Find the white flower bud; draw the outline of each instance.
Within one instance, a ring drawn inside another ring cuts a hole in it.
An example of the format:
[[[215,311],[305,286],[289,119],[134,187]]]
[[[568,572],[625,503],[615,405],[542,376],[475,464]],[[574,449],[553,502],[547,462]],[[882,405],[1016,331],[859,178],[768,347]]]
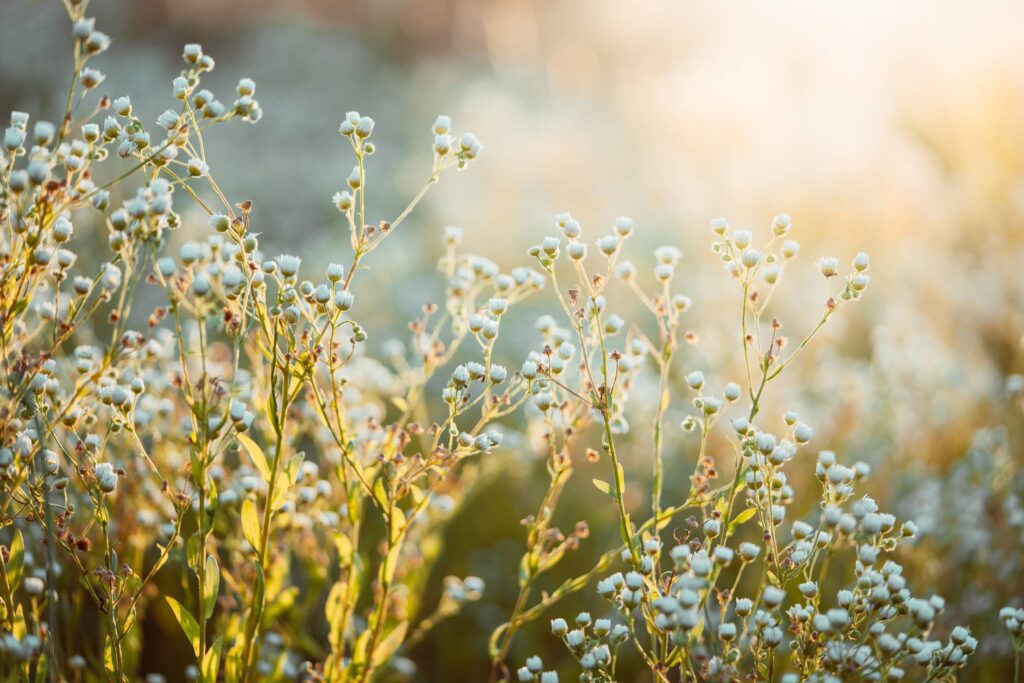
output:
[[[818,268],[824,277],[829,278],[835,276],[838,270],[838,259],[831,257],[824,257],[818,260]]]
[[[199,177],[207,175],[209,172],[209,166],[201,159],[197,157],[191,157],[187,164],[187,169],[190,176],[195,177]]]
[[[578,261],[582,260],[586,257],[587,249],[587,244],[580,242],[571,242],[567,248],[567,253],[573,260]]]
[[[96,465],[93,472],[95,476],[100,489],[104,493],[112,493],[116,488],[118,481],[118,475],[110,463],[103,462]]]
[[[608,256],[613,255],[618,250],[620,243],[620,238],[616,235],[611,235],[600,238],[597,242],[596,245],[601,252]]]
[[[760,263],[762,256],[757,250],[749,249],[745,249],[741,255],[741,261],[744,267],[748,269],[754,268],[756,266]]]
[[[681,256],[681,252],[678,248],[671,246],[664,246],[656,248],[655,252],[655,257],[658,264],[674,266],[678,261]]]
[[[623,216],[616,219],[615,224],[615,231],[620,237],[624,238],[628,237],[632,234],[634,227],[633,219]]]
[[[740,231],[736,231],[733,235],[733,242],[736,247],[741,250],[746,249],[752,243],[752,236],[751,232],[744,230]]]
[[[774,609],[780,605],[785,597],[785,593],[780,588],[773,586],[767,586],[762,593],[762,603],[769,609]]]
[[[782,236],[789,232],[791,225],[790,217],[786,214],[779,214],[773,219],[772,228],[773,234],[777,236]]]
[[[348,311],[354,303],[354,296],[349,290],[338,290],[334,296],[334,303],[337,308],[342,311]]]
[[[451,120],[449,116],[439,115],[435,120],[432,128],[434,135],[446,135],[450,132],[451,126]]]
[[[813,429],[808,425],[804,423],[797,423],[793,432],[795,440],[799,444],[804,444],[810,441],[813,436]]]

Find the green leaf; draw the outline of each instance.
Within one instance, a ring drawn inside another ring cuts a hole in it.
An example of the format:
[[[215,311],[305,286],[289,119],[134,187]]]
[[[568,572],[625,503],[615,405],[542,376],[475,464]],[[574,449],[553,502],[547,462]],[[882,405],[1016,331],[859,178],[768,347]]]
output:
[[[167,547],[157,543],[156,546],[160,553],[151,571],[155,575],[166,563],[169,557],[169,553],[165,552]]]
[[[423,492],[418,486],[414,485],[409,485],[408,490],[413,502],[414,506],[419,505],[423,500],[425,496]]]
[[[279,511],[286,499],[289,488],[290,482],[287,478],[279,478],[272,499],[268,503],[273,511]]]
[[[178,622],[186,636],[190,641],[197,658],[201,657],[199,638],[200,629],[198,624],[194,617],[176,600],[166,595],[165,599],[178,621]]]
[[[371,633],[371,629],[366,629],[357,637],[352,656],[351,666],[358,668],[364,664],[366,660],[366,649]]]
[[[390,529],[390,542],[397,544],[406,527],[406,514],[399,508],[395,507],[392,513]]]
[[[402,548],[402,544],[394,544],[389,550],[385,558],[382,570],[385,577],[390,581],[393,577],[398,565],[399,556],[400,556]]]
[[[217,683],[217,679],[221,653],[223,645],[224,636],[218,636],[212,645],[203,656],[201,670],[203,683]]]
[[[25,556],[24,542],[22,534],[20,530],[15,530],[9,550],[10,554],[7,563],[7,576],[11,592],[14,593],[19,587],[23,572]]]
[[[252,616],[257,626],[261,623],[263,614],[266,588],[264,573],[261,564],[255,562],[256,576],[256,586],[254,594],[254,612]]]
[[[208,555],[205,577],[205,584],[203,588],[204,599],[203,612],[203,618],[208,621],[213,613],[219,591],[220,577],[220,573],[219,566],[216,559],[212,555]]]
[[[344,534],[334,534],[333,538],[339,557],[339,563],[341,567],[346,567],[351,564],[353,553],[353,545],[349,537]]]
[[[379,642],[372,655],[372,666],[378,666],[384,662],[397,651],[404,641],[408,626],[408,621],[403,621],[387,635],[384,639]]]
[[[728,505],[728,498],[725,496],[721,496],[718,500],[715,505],[715,509],[719,514],[720,516],[724,516],[726,512]]]
[[[378,477],[375,481],[373,487],[373,496],[382,509],[386,510],[388,506],[387,495],[385,488],[384,482],[382,477]]]
[[[242,504],[241,513],[241,517],[243,534],[245,538],[255,551],[259,551],[261,534],[260,525],[255,505],[252,500],[247,498]]]
[[[238,433],[237,438],[239,442],[244,448],[249,455],[255,466],[260,472],[267,483],[271,478],[271,471],[266,459],[261,449],[250,437],[243,433]]]
[[[330,627],[329,632],[329,641],[332,647],[338,649],[344,635],[341,630],[341,620],[344,614],[345,600],[345,596],[347,589],[347,583],[340,581],[333,585],[329,593],[325,607],[325,612],[328,623]]]
[[[301,466],[305,459],[305,452],[299,452],[289,459],[286,468],[288,479],[292,484],[297,483],[301,470]]]
[[[613,495],[611,486],[609,483],[599,479],[594,478],[592,481],[593,485],[601,492],[607,495],[611,496]]]
[[[189,448],[189,456],[193,480],[197,487],[201,485],[204,474],[204,470],[202,461],[194,448]]]
[[[186,558],[189,566],[198,577],[198,571],[200,554],[203,550],[201,546],[202,542],[202,531],[195,531],[188,539],[186,546]]]
[[[108,677],[108,680],[116,680],[116,674],[113,662],[112,635],[105,638],[104,653],[104,667]]]
[[[757,509],[752,507],[746,509],[737,515],[730,523],[728,529],[730,533],[738,527],[753,517],[756,513]]]

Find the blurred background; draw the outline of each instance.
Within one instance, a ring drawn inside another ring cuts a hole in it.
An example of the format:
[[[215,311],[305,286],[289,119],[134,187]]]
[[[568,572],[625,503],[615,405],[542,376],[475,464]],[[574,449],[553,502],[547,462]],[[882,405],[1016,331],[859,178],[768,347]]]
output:
[[[253,77],[265,114],[258,126],[222,126],[207,142],[213,173],[231,198],[254,200],[254,222],[268,253],[299,252],[313,269],[348,257],[347,237],[329,197],[343,185],[353,160],[336,126],[348,109],[375,117],[378,150],[368,171],[372,218],[393,218],[430,172],[432,122],[437,114],[451,114],[457,131],[474,131],[486,149],[466,173],[447,175],[394,239],[387,241],[356,290],[358,296],[387,298],[366,324],[376,340],[400,335],[421,304],[442,295],[444,282],[433,271],[443,225],[464,227],[468,247],[508,267],[527,263],[526,248],[554,230],[553,214],[571,210],[591,239],[606,233],[617,215],[630,215],[639,226],[628,255],[642,270],[655,246],[672,243],[684,251],[682,285],[696,303],[690,319],[701,340],[683,353],[676,370],[704,369],[733,380],[736,292],[710,251],[709,220],[720,215],[764,238],[775,213],[790,213],[802,253],[771,310],[794,337],[814,323],[823,297],[813,261],[826,254],[847,262],[860,249],[871,253],[873,282],[863,303],[843,313],[776,391],[777,410],[795,408],[817,431],[814,445],[871,463],[876,473],[867,487],[885,509],[921,524],[923,552],[911,559],[918,593],[939,592],[950,602],[943,624],[969,622],[983,641],[971,675],[1001,681],[1012,655],[993,613],[1023,593],[1022,410],[1004,390],[1007,376],[1024,371],[1024,3],[1006,1],[863,3],[617,2],[610,0],[386,0],[360,3],[323,0],[96,0],[90,10],[115,44],[97,64],[108,76],[100,90],[114,96],[127,93],[148,122],[169,105],[183,42],[200,42],[218,63],[206,86],[228,93],[240,76]],[[476,574],[487,580],[488,594],[409,653],[420,680],[482,679],[486,674],[486,637],[509,614],[523,540],[518,520],[534,511],[543,492],[543,464],[526,451],[484,469],[488,483],[455,520],[436,576]],[[58,117],[70,73],[69,27],[59,3],[49,0],[3,0],[0,4],[0,108]],[[563,530],[585,517],[595,532],[552,581],[586,569],[615,535],[612,520],[584,471],[571,484],[559,513]],[[667,446],[677,496],[684,492],[696,445],[675,429]],[[511,654],[514,663],[536,652],[555,662],[560,649],[542,626],[524,630]],[[160,626],[146,626],[152,671],[161,668]],[[648,471],[640,443],[630,457],[638,473]],[[514,338],[505,344],[512,367],[522,358]],[[178,237],[205,230],[197,213]],[[563,617],[593,600],[589,596],[558,609]],[[687,406],[678,399],[668,421],[677,425]],[[548,308],[538,301],[523,319]],[[520,336],[536,344],[527,323]]]

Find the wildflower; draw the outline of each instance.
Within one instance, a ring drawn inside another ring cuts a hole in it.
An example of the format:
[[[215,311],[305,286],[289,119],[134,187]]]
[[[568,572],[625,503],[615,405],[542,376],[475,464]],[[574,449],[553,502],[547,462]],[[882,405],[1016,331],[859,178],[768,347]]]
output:
[[[837,274],[838,264],[838,259],[831,257],[824,257],[818,260],[818,267],[823,276],[827,278],[833,277]]]
[[[745,268],[750,269],[758,265],[761,261],[762,256],[757,250],[749,249],[745,249],[741,255],[741,262]]]
[[[362,177],[358,166],[354,166],[351,172],[347,179],[347,184],[351,189],[356,190],[360,188],[362,183]]]
[[[616,219],[614,226],[616,234],[623,238],[629,237],[632,233],[634,228],[634,224],[632,219],[628,217],[623,216]]]
[[[79,78],[84,88],[89,89],[95,88],[105,80],[105,77],[103,73],[96,69],[87,67],[82,69],[79,75]]]
[[[353,199],[352,194],[347,191],[334,193],[332,201],[339,211],[345,213],[351,210],[353,206]]]
[[[9,127],[5,130],[4,139],[4,148],[9,152],[14,152],[20,149],[25,139],[25,135],[24,130],[14,127]]]
[[[784,592],[776,586],[768,586],[763,590],[761,598],[766,607],[773,610],[781,604],[785,596]]]
[[[120,116],[127,117],[131,115],[132,111],[132,105],[129,96],[122,96],[113,100],[112,107],[113,111]]]
[[[195,65],[199,63],[203,55],[202,47],[198,44],[194,43],[189,43],[184,46],[182,56],[183,60],[187,63]]]
[[[86,38],[84,44],[87,52],[92,55],[98,54],[107,50],[110,46],[111,40],[105,33],[93,30]]]
[[[788,233],[791,227],[791,222],[790,217],[786,214],[779,214],[773,219],[772,228],[773,235],[782,236]]]
[[[116,488],[118,480],[118,475],[110,463],[103,462],[96,465],[93,472],[101,491],[108,494],[113,493]]]
[[[676,264],[681,256],[681,252],[676,247],[670,246],[663,246],[657,248],[655,251],[655,259],[659,265],[668,265],[672,266]]]
[[[490,370],[489,374],[489,378],[492,383],[499,383],[504,382],[507,376],[507,371],[503,366],[497,365],[493,365]]]
[[[810,426],[803,423],[797,423],[793,432],[795,440],[799,444],[804,444],[810,441],[813,437],[813,430]]]
[[[596,245],[601,252],[608,256],[612,255],[618,250],[620,243],[620,239],[618,235],[610,235],[599,239],[596,244]]]
[[[72,36],[77,40],[86,40],[95,28],[95,18],[80,18],[75,21],[72,26]]]
[[[471,133],[465,133],[460,140],[460,145],[463,156],[468,159],[473,159],[477,157],[482,147],[482,146],[476,136]]]
[[[301,264],[301,259],[295,256],[289,255],[282,255],[277,258],[277,264],[282,274],[286,277],[292,277],[296,275]]]
[[[199,177],[208,175],[209,171],[209,166],[201,158],[193,157],[188,160],[187,168],[189,175],[193,177]]]

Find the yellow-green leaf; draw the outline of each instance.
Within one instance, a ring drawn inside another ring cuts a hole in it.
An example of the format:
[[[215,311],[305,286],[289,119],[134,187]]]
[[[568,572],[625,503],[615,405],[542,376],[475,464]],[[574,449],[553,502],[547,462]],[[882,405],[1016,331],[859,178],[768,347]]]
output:
[[[730,522],[729,527],[730,533],[738,527],[753,517],[756,513],[756,508],[750,507],[741,512]]]
[[[7,579],[12,593],[14,593],[19,587],[23,571],[25,557],[23,536],[20,530],[15,530],[9,550],[9,558],[6,564],[7,574]]]
[[[374,483],[373,488],[373,496],[382,509],[386,509],[388,505],[387,496],[383,480],[382,478],[377,478]]]
[[[409,485],[408,489],[414,505],[419,505],[423,501],[424,497],[424,493],[418,486],[414,485]]]
[[[402,510],[397,507],[393,509],[392,514],[390,531],[391,543],[397,543],[405,529],[406,525],[406,515]]]
[[[345,596],[347,589],[347,583],[339,581],[333,585],[329,593],[325,607],[325,614],[330,628],[328,636],[332,647],[337,648],[342,640],[343,636],[341,625],[341,621],[345,611]]]
[[[391,547],[386,556],[383,567],[383,575],[390,581],[393,577],[398,565],[398,561],[402,548],[401,544],[396,544]]]
[[[593,485],[601,492],[607,495],[612,496],[612,490],[610,484],[602,480],[594,478],[592,481]]]
[[[266,482],[269,482],[271,478],[271,471],[266,459],[261,449],[250,437],[243,433],[238,433],[237,438],[239,442],[244,448],[249,455],[255,466],[260,472]]]
[[[372,656],[372,666],[378,666],[384,662],[397,651],[404,641],[408,626],[408,622],[403,621],[386,636],[378,645],[375,649]]]
[[[342,567],[346,567],[351,563],[353,552],[353,545],[350,539],[345,535],[340,533],[334,535],[334,540],[339,556],[339,563]]]
[[[260,537],[261,539],[260,525],[255,505],[251,499],[247,499],[242,503],[241,516],[243,535],[253,549],[259,551]]]
[[[203,616],[206,620],[211,619],[219,592],[220,576],[219,566],[216,559],[210,554],[207,558],[207,563],[205,577],[205,584],[203,588],[204,595]]]
[[[170,607],[187,638],[189,639],[197,658],[201,657],[199,637],[200,631],[199,625],[193,616],[176,600],[168,596],[164,597]]]
[[[217,683],[217,679],[221,653],[223,645],[223,636],[218,636],[212,645],[207,651],[202,659],[202,677],[203,683]]]
[[[254,611],[252,617],[258,626],[263,620],[262,619],[266,594],[266,588],[265,577],[262,566],[257,562],[254,565],[256,572],[256,587],[254,595]]]

